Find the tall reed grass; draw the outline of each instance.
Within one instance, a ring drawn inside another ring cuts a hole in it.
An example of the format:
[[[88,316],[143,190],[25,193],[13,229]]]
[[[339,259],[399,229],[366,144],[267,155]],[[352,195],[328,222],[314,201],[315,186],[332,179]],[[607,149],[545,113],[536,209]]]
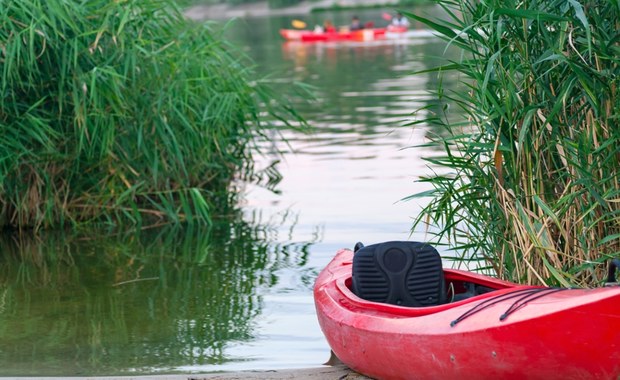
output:
[[[0,96],[0,226],[16,228],[47,228],[96,222],[114,225],[139,225],[183,222],[204,224],[210,221],[214,196],[225,191],[230,181],[241,168],[252,169],[250,147],[254,136],[266,128],[265,115],[272,119],[301,121],[285,101],[256,76],[249,62],[207,25],[190,24],[171,0],[75,1],[53,0],[0,0]]]
[[[455,71],[460,75],[463,91],[449,93],[439,90],[437,94],[445,104],[457,104],[458,112],[440,109],[427,121],[439,124],[448,131],[446,136],[432,141],[445,152],[427,160],[438,174],[421,179],[431,184],[433,190],[415,196],[431,196],[431,201],[416,221],[416,225],[427,223],[437,226],[435,237],[450,244],[460,255],[460,260],[494,271],[501,278],[531,284],[592,286],[603,281],[605,259],[620,255],[620,98],[618,92],[620,73],[620,9],[617,1],[588,0],[492,1],[447,1],[439,3],[448,12],[445,20],[432,20],[411,13],[407,16],[424,23],[462,52],[462,59],[437,68],[438,72]],[[456,121],[454,115],[465,115]]]

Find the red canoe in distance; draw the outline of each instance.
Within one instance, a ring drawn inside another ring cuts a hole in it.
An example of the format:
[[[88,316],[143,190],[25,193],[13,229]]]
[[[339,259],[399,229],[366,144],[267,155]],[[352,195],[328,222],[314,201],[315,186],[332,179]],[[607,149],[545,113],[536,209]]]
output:
[[[286,29],[280,29],[280,34],[285,40],[292,41],[314,42],[325,41],[369,41],[378,40],[386,38],[386,33],[392,33],[395,35],[401,35],[408,30],[406,27],[390,26],[386,28],[371,28],[353,31],[317,32],[310,30]]]
[[[376,379],[613,379],[620,379],[620,286],[591,289],[564,289],[523,286],[464,271],[443,269],[446,287],[458,295],[466,282],[491,288],[489,292],[454,302],[424,307],[406,307],[369,301],[360,298],[351,291],[353,251],[341,249],[318,277],[314,289],[315,304],[320,325],[332,350],[341,361],[354,370]]]

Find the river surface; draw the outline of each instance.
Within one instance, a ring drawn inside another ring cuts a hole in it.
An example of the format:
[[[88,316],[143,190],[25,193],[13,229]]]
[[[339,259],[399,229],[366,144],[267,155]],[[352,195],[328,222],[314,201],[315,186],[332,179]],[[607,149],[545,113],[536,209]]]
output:
[[[352,247],[358,240],[368,244],[389,240],[425,240],[424,231],[411,231],[412,220],[419,212],[423,200],[402,202],[403,198],[427,189],[416,180],[431,173],[422,158],[435,153],[421,146],[434,131],[424,124],[407,125],[426,114],[413,112],[436,102],[428,92],[438,86],[436,74],[412,74],[437,65],[436,57],[445,54],[445,43],[416,24],[406,37],[381,41],[310,44],[283,42],[277,30],[289,26],[293,18],[282,16],[237,20],[226,32],[257,64],[257,69],[282,85],[296,80],[313,86],[318,99],[310,104],[297,102],[300,111],[313,128],[310,132],[277,131],[259,146],[264,154],[255,165],[260,168],[276,167],[282,177],[256,184],[239,184],[239,204],[212,230],[167,229],[140,233],[76,235],[69,233],[52,233],[37,237],[4,237],[0,242],[0,376],[41,375],[70,376],[202,372],[315,367],[329,359],[329,348],[317,323],[312,296],[313,280],[339,248]],[[347,23],[353,12],[337,12],[303,18],[309,25],[329,18],[338,25]],[[363,19],[382,26],[382,9],[355,12]],[[434,13],[434,8],[420,8],[419,13]]]

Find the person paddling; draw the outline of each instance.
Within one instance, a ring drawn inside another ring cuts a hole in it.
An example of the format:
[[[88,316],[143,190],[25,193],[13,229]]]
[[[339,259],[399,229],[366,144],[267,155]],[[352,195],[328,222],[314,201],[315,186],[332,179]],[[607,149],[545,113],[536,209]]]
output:
[[[392,23],[390,23],[394,26],[408,27],[410,24],[407,18],[403,16],[400,12],[398,12],[395,17],[392,18]]]
[[[349,28],[350,28],[351,31],[364,29],[364,27],[357,16],[353,16],[352,19],[352,21]]]
[[[334,33],[337,31],[336,28],[331,21],[332,20],[325,20],[323,26],[324,31],[327,33]]]

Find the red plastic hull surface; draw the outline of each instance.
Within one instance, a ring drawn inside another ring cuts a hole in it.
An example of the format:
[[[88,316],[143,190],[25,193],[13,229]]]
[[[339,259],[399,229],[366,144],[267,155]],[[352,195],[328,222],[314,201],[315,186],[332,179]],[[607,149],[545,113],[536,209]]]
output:
[[[463,271],[445,270],[446,281],[465,281],[478,283],[498,290],[461,301],[438,306],[422,308],[409,308],[365,301],[354,295],[350,289],[352,251],[342,249],[317,278],[314,294],[319,322],[331,348],[341,361],[359,373],[378,379],[620,379],[620,287],[592,289],[568,289],[557,292],[549,292],[539,298],[530,300],[502,321],[499,317],[515,304],[515,298],[507,299],[508,293],[535,288],[522,286]],[[452,326],[451,322],[480,304],[491,304]]]
[[[390,27],[388,28],[376,28],[351,31],[321,32],[316,32],[309,30],[281,29],[279,34],[285,39],[291,41],[315,42],[324,41],[368,41],[377,40],[385,38],[387,32],[395,34],[401,34],[406,32],[408,28],[402,27]]]

